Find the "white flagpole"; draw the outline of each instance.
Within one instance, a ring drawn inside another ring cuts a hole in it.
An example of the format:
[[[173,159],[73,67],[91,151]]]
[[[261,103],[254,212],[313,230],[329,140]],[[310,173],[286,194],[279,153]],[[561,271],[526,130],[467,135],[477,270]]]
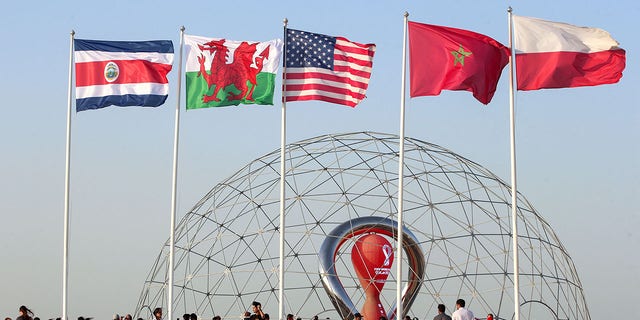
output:
[[[511,182],[512,190],[511,194],[512,212],[511,222],[512,226],[513,273],[514,295],[514,320],[519,320],[520,311],[519,296],[519,273],[518,250],[517,215],[517,196],[516,173],[515,128],[515,88],[514,84],[515,76],[515,53],[513,41],[512,7],[508,7],[509,45],[511,49],[510,56],[510,74],[509,72],[510,84],[509,98],[510,100],[510,146],[511,152],[510,156],[511,162]]]
[[[279,251],[279,282],[278,305],[279,315],[277,319],[284,319],[284,265],[285,243],[285,178],[286,174],[285,169],[286,126],[286,50],[287,28],[288,20],[286,17],[283,21],[284,34],[283,63],[283,84],[282,97],[281,120],[281,135],[280,170],[280,219],[279,224],[280,228]]]
[[[395,261],[397,261],[396,268],[396,308],[395,319],[400,320],[403,314],[402,305],[402,276],[403,236],[403,202],[404,160],[405,121],[405,108],[406,74],[406,54],[407,40],[408,12],[405,11],[404,18],[403,46],[401,91],[400,116],[399,158],[398,181],[398,213],[397,217],[398,229],[397,248]]]
[[[180,49],[178,69],[178,78],[177,85],[178,89],[175,113],[175,122],[173,160],[172,192],[171,205],[170,239],[169,262],[169,274],[167,288],[167,313],[164,318],[168,320],[173,319],[173,309],[172,305],[173,299],[174,269],[175,241],[175,228],[177,199],[177,182],[178,160],[179,129],[180,117],[180,105],[181,89],[183,50],[184,35],[185,27],[181,25],[180,32]]]
[[[71,125],[72,103],[72,82],[73,68],[74,38],[75,32],[73,29],[70,33],[70,45],[69,68],[68,81],[69,79],[67,120],[66,135],[66,157],[65,161],[66,165],[65,182],[64,217],[64,225],[63,236],[64,240],[63,253],[63,263],[62,316],[63,320],[67,320],[68,292],[68,251],[69,247],[68,234],[69,224],[70,172],[70,160],[71,138]]]

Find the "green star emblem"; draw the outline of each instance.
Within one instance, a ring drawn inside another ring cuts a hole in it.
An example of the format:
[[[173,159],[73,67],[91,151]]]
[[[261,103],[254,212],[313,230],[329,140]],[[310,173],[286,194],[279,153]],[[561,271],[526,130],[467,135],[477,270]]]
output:
[[[464,49],[460,43],[459,45],[459,49],[456,51],[451,51],[451,53],[454,57],[454,65],[455,67],[457,63],[460,63],[460,65],[464,66],[464,59],[472,54],[472,52],[468,52],[464,51]]]

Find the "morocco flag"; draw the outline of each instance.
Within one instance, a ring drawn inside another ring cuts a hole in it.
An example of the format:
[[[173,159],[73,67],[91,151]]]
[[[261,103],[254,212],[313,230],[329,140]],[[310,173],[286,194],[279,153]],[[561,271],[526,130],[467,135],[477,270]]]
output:
[[[187,50],[186,73],[186,109],[193,109],[244,104],[253,104],[272,105],[276,75],[278,68],[283,45],[282,40],[277,39],[266,42],[234,41],[225,39],[211,38],[189,35],[185,35],[184,39]]]
[[[410,59],[410,97],[439,95],[442,90],[462,90],[471,91],[476,99],[486,105],[490,102],[495,92],[502,70],[508,62],[509,56],[509,49],[495,40],[487,36],[467,30],[412,22],[408,22]]]
[[[625,51],[619,47],[619,43],[611,37],[609,33],[602,29],[576,26],[568,24],[513,15],[515,39],[516,63],[516,73],[518,90],[534,90],[546,88],[559,88],[600,85],[616,83],[621,79],[626,60]]]

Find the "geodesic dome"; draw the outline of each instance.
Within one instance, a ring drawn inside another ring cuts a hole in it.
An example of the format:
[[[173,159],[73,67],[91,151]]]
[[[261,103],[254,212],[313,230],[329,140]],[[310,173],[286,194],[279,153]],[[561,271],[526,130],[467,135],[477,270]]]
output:
[[[405,138],[403,225],[414,235],[424,256],[424,273],[414,302],[406,314],[421,319],[432,319],[439,303],[446,304],[448,314],[454,310],[455,299],[462,298],[479,319],[492,312],[497,319],[513,319],[513,283],[510,187],[498,177],[474,162],[436,145],[410,138]],[[197,313],[202,319],[218,315],[226,319],[238,319],[255,299],[276,319],[278,311],[280,149],[253,161],[216,186],[185,215],[176,228],[174,299],[174,314]],[[318,249],[335,227],[354,218],[373,216],[397,221],[398,136],[380,133],[361,132],[325,135],[289,144],[286,149],[285,272],[284,311],[305,319],[313,317],[341,319],[324,289],[319,272]],[[520,193],[518,199],[519,258],[521,319],[590,319],[581,284],[571,258],[552,229]],[[136,315],[147,316],[155,306],[165,306],[169,245],[168,241],[158,256],[146,281],[138,303]],[[342,284],[355,306],[361,306],[365,298],[352,266],[350,257],[353,241],[348,239],[335,254],[335,268]],[[387,310],[395,303],[396,277],[393,271],[379,297]],[[412,269],[401,280],[406,282]]]

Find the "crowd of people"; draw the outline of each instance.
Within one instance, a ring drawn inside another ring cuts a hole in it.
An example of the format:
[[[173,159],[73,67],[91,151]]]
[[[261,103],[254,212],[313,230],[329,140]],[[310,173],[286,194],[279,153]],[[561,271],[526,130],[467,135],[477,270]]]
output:
[[[432,320],[494,320],[493,314],[489,313],[486,318],[476,318],[473,313],[465,307],[465,301],[459,298],[456,302],[456,309],[450,316],[446,314],[446,306],[440,303],[437,307],[438,314]],[[252,312],[247,311],[243,314],[244,320],[270,320],[269,314],[264,312],[260,302],[254,301],[251,306]],[[19,316],[14,320],[40,320],[40,318],[34,316],[33,312],[25,306],[19,306]],[[164,320],[162,308],[154,308],[152,320]],[[131,314],[127,314],[123,316],[115,313],[112,320],[133,320]],[[194,313],[189,314],[183,314],[182,320],[198,320],[198,316]],[[365,318],[359,313],[354,313],[354,320],[362,320]],[[295,319],[293,314],[288,314],[286,320],[303,320],[299,317]],[[409,316],[405,316],[404,320],[418,320],[418,318],[412,318]],[[78,320],[90,320],[93,318],[87,317],[78,317]],[[216,315],[211,320],[223,320],[220,316]],[[318,320],[317,314],[310,320]],[[376,320],[388,320],[383,316]],[[9,317],[6,317],[5,320],[13,320]],[[137,320],[146,320],[142,318],[137,318]],[[54,320],[61,320],[59,317]]]

